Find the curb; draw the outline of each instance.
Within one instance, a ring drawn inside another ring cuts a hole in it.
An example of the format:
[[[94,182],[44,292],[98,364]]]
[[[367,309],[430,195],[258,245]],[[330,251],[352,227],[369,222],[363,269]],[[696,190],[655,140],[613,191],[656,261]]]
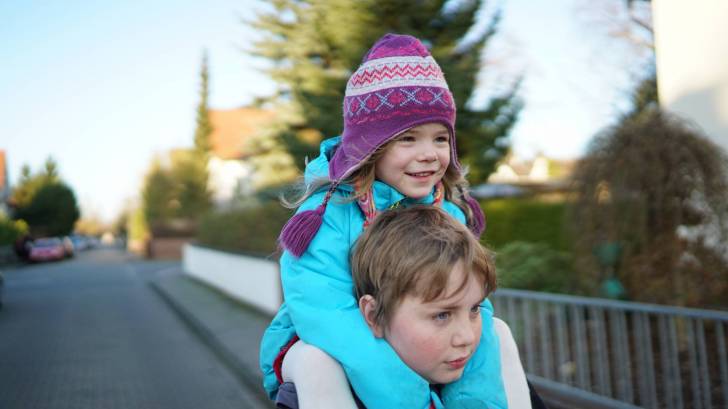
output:
[[[218,339],[213,332],[186,307],[174,298],[171,294],[155,281],[151,281],[150,286],[192,330],[203,342],[233,374],[238,381],[247,389],[249,389],[264,407],[273,407],[272,403],[265,392],[262,387],[262,380],[246,369],[245,365],[238,360],[233,352]]]

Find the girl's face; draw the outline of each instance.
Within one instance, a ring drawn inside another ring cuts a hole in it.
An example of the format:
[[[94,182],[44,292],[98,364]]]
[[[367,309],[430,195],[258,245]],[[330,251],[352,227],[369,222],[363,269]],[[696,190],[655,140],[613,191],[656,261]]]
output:
[[[435,184],[442,179],[450,162],[450,152],[449,133],[446,127],[439,123],[428,123],[408,129],[390,142],[382,156],[375,163],[375,175],[377,179],[391,186],[404,195],[410,197],[418,199],[430,194]]]

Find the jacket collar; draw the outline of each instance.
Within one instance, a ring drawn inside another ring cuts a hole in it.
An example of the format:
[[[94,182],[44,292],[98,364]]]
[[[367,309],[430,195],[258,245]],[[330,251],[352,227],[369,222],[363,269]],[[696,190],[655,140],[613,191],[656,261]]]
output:
[[[402,205],[407,206],[415,204],[431,204],[434,200],[434,190],[426,197],[418,199],[407,197],[386,183],[376,180],[372,186],[376,208],[380,211],[387,209],[396,203],[401,202]]]

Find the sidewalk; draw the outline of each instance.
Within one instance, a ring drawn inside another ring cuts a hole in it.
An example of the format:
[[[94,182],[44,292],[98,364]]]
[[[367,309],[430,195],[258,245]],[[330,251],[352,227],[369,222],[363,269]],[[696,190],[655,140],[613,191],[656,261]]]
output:
[[[258,365],[259,345],[262,334],[270,321],[271,317],[258,311],[251,307],[231,298],[219,291],[186,275],[179,269],[173,273],[158,277],[151,281],[151,285],[174,310],[201,338],[222,361],[227,365],[242,384],[258,396],[258,401],[246,403],[246,408],[264,409],[273,408],[273,404],[267,397],[262,386],[262,376]]]

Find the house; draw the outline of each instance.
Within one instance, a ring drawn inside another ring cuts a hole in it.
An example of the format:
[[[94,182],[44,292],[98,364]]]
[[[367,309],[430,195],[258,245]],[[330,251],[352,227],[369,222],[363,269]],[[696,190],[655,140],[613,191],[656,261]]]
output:
[[[568,189],[568,179],[576,163],[576,160],[558,160],[549,158],[542,154],[538,154],[533,160],[524,160],[513,154],[509,154],[498,164],[495,172],[491,174],[486,183],[472,188],[472,194],[476,197],[484,199],[502,197],[519,196],[536,193],[562,192]]]
[[[497,167],[495,172],[488,178],[488,183],[523,185],[557,185],[564,184],[568,178],[575,165],[576,161],[572,160],[559,160],[548,158],[542,154],[538,154],[533,160],[524,160],[513,154],[509,154],[504,159]]]
[[[662,108],[691,120],[703,130],[708,138],[728,153],[728,44],[726,40],[728,36],[728,7],[724,1],[691,2],[664,0],[652,0],[652,7],[654,27],[657,80],[659,95],[659,103]]]
[[[208,165],[209,183],[213,193],[213,200],[218,205],[224,205],[237,195],[244,195],[252,192],[252,165],[245,159],[251,155],[246,150],[246,143],[262,128],[272,121],[275,117],[275,111],[251,107],[243,107],[229,110],[210,110],[209,115],[213,130],[210,136],[211,150],[211,155]]]
[[[219,207],[224,207],[230,204],[232,199],[238,195],[243,195],[251,192],[253,171],[252,166],[247,159],[251,156],[251,152],[246,152],[248,142],[261,129],[274,118],[274,111],[250,107],[245,107],[227,110],[209,110],[209,117],[213,130],[209,138],[211,150],[208,165],[208,185],[212,191],[214,204]],[[128,243],[138,251],[145,253],[149,258],[168,259],[180,259],[184,245],[194,234],[196,227],[190,220],[176,219],[163,225],[151,226],[152,237],[144,243]],[[168,159],[173,162],[189,155],[191,148],[177,148],[169,151]]]

